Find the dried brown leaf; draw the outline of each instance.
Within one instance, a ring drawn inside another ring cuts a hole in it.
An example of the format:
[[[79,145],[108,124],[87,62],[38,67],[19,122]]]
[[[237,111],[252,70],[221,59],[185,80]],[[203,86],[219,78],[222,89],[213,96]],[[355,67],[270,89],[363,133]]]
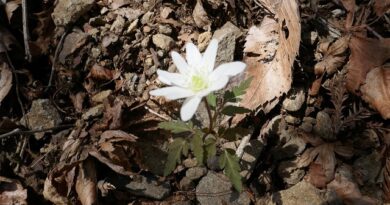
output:
[[[331,45],[330,42],[325,42],[320,44],[317,50],[323,57],[319,59],[317,59],[321,61],[316,64],[314,68],[316,76],[317,75],[321,75],[325,72],[329,74],[331,74],[335,73],[337,69],[345,63],[346,55],[345,57],[345,52],[348,48],[349,36],[345,36],[338,39],[334,42]]]
[[[327,180],[327,176],[326,178],[324,170],[321,164],[313,163],[311,163],[309,167],[309,170],[305,177],[305,179],[313,185],[318,188],[322,188],[326,187],[328,181]]]
[[[377,15],[379,16],[383,16],[390,8],[390,0],[375,0],[374,7],[374,9]]]
[[[326,143],[322,145],[315,148],[320,150],[317,158],[315,161],[317,164],[321,164],[324,171],[324,174],[328,183],[329,182],[334,178],[335,167],[336,165],[336,159],[334,151],[334,144],[330,143]]]
[[[273,20],[269,17],[265,17],[259,28],[255,27],[250,28],[245,45],[246,56],[244,60],[247,65],[247,76],[253,76],[254,78],[243,99],[241,106],[254,110],[263,105],[268,104],[262,108],[266,114],[277,104],[278,98],[290,89],[292,80],[291,73],[291,69],[299,48],[301,28],[297,2],[295,1],[284,1],[262,0],[260,2],[270,11],[275,15]],[[241,121],[244,116],[240,116],[233,121]]]
[[[24,189],[22,185],[21,185],[19,181],[0,176],[0,204],[3,205],[10,204],[27,205],[27,189]]]
[[[386,202],[390,202],[390,159],[388,158],[386,158],[386,162],[384,167],[383,176],[382,188],[384,196],[385,203]]]
[[[197,0],[197,2],[193,11],[193,13],[192,15],[196,25],[197,25],[197,27],[207,30],[211,25],[211,21],[209,19],[206,11],[204,10],[203,5],[201,0]]]
[[[36,51],[35,55],[42,54],[47,54],[49,50],[49,46],[51,45],[51,40],[52,40],[55,27],[54,23],[51,16],[52,11],[50,10],[46,10],[41,12],[33,14],[36,16],[37,20],[37,24],[33,31],[33,33],[38,37],[32,44],[39,49]]]
[[[2,53],[11,50],[11,45],[16,44],[17,41],[16,40],[14,36],[5,28],[1,26],[0,27],[0,53]]]
[[[137,137],[129,133],[127,133],[121,130],[107,130],[102,133],[100,137],[99,143],[102,143],[106,141],[115,142],[124,141],[131,142],[135,142],[137,138]]]
[[[110,5],[110,7],[114,10],[115,10],[123,6],[127,5],[131,3],[131,0],[113,0]]]
[[[379,40],[371,38],[362,37],[356,36],[352,36],[349,45],[351,52],[350,61],[349,59],[347,70],[347,78],[346,85],[348,90],[353,93],[357,94],[360,87],[365,81],[367,73],[373,69],[377,67],[382,66],[390,57],[390,38],[387,38]]]
[[[11,19],[15,10],[17,10],[21,5],[21,0],[13,0],[15,1],[10,1],[5,4],[5,12],[7,16],[9,22],[11,23]]]
[[[114,76],[114,71],[106,68],[97,64],[93,65],[88,76],[89,77],[100,80],[112,80]]]
[[[345,22],[345,27],[348,29],[352,27],[353,23],[354,16],[355,12],[355,9],[356,5],[355,0],[341,0],[341,2],[346,10],[347,10],[347,16]]]
[[[4,99],[9,92],[12,86],[12,73],[10,69],[9,68],[8,64],[3,62],[0,66],[0,106],[3,99]]]
[[[384,119],[390,119],[390,65],[386,65],[384,66],[378,67],[372,70],[367,74],[366,78],[365,83],[361,88],[362,97],[365,101],[369,103],[371,107],[378,111]]]
[[[97,182],[96,169],[94,163],[91,159],[86,159],[83,163],[79,164],[79,169],[78,176],[76,182],[76,191],[80,200],[82,205],[92,205],[97,204]]]
[[[128,176],[134,176],[134,174],[131,170],[131,167],[129,163],[123,163],[127,158],[127,156],[121,156],[122,158],[122,164],[118,164],[111,159],[105,156],[104,156],[96,150],[92,150],[89,154],[94,157],[102,163],[106,165],[112,169],[114,171],[120,174]]]

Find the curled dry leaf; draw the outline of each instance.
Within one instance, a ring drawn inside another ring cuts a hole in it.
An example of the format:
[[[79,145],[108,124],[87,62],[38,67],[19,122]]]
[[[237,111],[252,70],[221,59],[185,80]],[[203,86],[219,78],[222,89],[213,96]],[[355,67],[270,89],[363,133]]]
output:
[[[207,15],[207,13],[204,9],[201,0],[197,0],[197,1],[196,5],[193,11],[193,18],[197,27],[207,30],[211,25],[211,23]]]
[[[379,16],[383,16],[390,8],[390,0],[375,0],[374,7],[374,9],[377,15]]]
[[[116,71],[108,69],[104,67],[97,64],[96,64],[94,65],[93,65],[88,76],[89,77],[99,80],[113,80],[116,75]]]
[[[372,107],[378,111],[384,119],[390,119],[390,65],[383,65],[385,66],[378,67],[372,70],[368,73],[366,78],[365,83],[361,88],[362,97],[365,101],[369,103],[371,107]]]
[[[123,6],[127,5],[131,3],[131,0],[114,0],[110,3],[110,7],[114,10],[115,10]]]
[[[323,169],[322,165],[315,163],[311,163],[309,167],[309,170],[305,177],[306,180],[313,185],[318,188],[322,188],[326,187],[328,181]]]
[[[22,185],[21,185],[19,181],[7,178],[0,176],[0,204],[3,205],[10,204],[27,205],[27,189],[24,189]]]
[[[347,10],[347,16],[345,21],[345,25],[346,29],[352,28],[353,22],[355,11],[356,4],[355,0],[341,0],[341,2],[346,10]]]
[[[3,62],[0,66],[0,106],[3,99],[4,99],[9,92],[12,86],[12,72],[11,72],[7,63]]]
[[[15,10],[17,10],[21,5],[21,0],[13,0],[15,1],[10,1],[5,4],[5,12],[7,16],[9,22],[11,23],[11,19]]]
[[[349,37],[350,36],[344,36],[332,43],[330,42],[324,42],[320,44],[317,50],[317,52],[322,55],[315,58],[320,61],[315,65],[314,69],[316,75],[321,75],[325,72],[329,74],[332,74],[336,72],[337,68],[338,68],[344,64],[346,58],[345,53],[348,47]]]
[[[247,76],[253,76],[254,78],[251,84],[243,98],[241,106],[254,110],[263,105],[263,109],[266,114],[278,103],[276,99],[285,93],[290,89],[292,80],[291,69],[299,48],[301,28],[297,2],[295,1],[284,1],[262,0],[260,2],[270,11],[275,14],[274,18],[265,17],[259,28],[255,26],[250,28],[246,40],[244,52],[247,54],[244,59],[247,66]],[[237,122],[241,120],[244,116],[239,116],[233,121]]]
[[[97,182],[96,169],[93,161],[89,158],[79,165],[79,169],[78,176],[76,182],[76,191],[80,200],[82,205],[92,205],[97,204]]]
[[[362,37],[356,36],[352,36],[349,43],[349,47],[351,51],[350,59],[348,63],[347,70],[347,78],[346,85],[348,90],[353,93],[357,94],[360,87],[365,81],[367,73],[373,69],[377,67],[382,66],[390,57],[390,38],[387,38],[379,40],[371,38]]]

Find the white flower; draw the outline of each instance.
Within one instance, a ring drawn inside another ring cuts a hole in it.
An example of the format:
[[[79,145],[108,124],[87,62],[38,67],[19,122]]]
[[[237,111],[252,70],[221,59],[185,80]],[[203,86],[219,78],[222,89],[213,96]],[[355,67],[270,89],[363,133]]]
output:
[[[197,47],[191,43],[186,43],[186,55],[187,63],[181,55],[173,51],[171,54],[173,61],[180,73],[172,73],[161,70],[157,70],[158,78],[160,81],[170,86],[151,91],[150,94],[156,96],[164,96],[170,100],[174,100],[182,98],[187,98],[183,104],[180,111],[181,119],[184,121],[191,119],[203,97],[214,91],[224,88],[228,82],[229,78],[242,72],[246,66],[243,62],[234,62],[223,64],[214,69],[214,66],[218,48],[218,40],[212,39],[205,52],[202,56]]]

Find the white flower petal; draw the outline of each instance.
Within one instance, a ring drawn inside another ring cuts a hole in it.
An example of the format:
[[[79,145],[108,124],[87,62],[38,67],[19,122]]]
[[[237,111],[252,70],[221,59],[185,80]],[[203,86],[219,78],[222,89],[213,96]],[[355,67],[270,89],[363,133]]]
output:
[[[166,87],[150,91],[149,94],[155,96],[165,96],[167,99],[174,100],[182,98],[186,98],[194,95],[195,94],[191,91],[184,88],[179,87],[175,86],[170,86],[172,87]]]
[[[218,47],[218,40],[214,39],[212,39],[207,48],[204,54],[203,53],[202,64],[201,62],[202,68],[205,68],[209,71],[207,72],[212,72],[212,71],[214,68],[216,58]]]
[[[177,73],[172,73],[162,70],[158,69],[157,71],[158,77],[159,80],[164,83],[168,85],[175,85],[179,86],[184,87],[186,79],[184,78],[186,77],[181,74]]]
[[[246,67],[246,64],[242,62],[232,62],[230,63],[226,63],[219,66],[211,73],[210,78],[212,80],[214,80],[220,78],[220,76],[224,75],[229,77],[234,76],[242,72],[243,72]]]
[[[201,54],[196,46],[192,43],[187,43],[186,46],[186,59],[188,63],[189,66],[194,66],[192,67],[198,66],[201,62],[202,58]]]
[[[201,97],[193,96],[195,97],[188,98],[186,99],[181,108],[180,112],[181,118],[183,121],[187,121],[191,119],[196,111],[200,103],[202,98]]]
[[[174,63],[181,74],[185,74],[189,72],[190,70],[190,68],[184,58],[178,53],[174,51],[172,52],[171,53],[171,54],[173,62]]]
[[[210,92],[213,91],[219,90],[225,87],[227,84],[229,80],[229,77],[225,75],[223,75],[213,81],[212,82],[212,83],[207,90]]]

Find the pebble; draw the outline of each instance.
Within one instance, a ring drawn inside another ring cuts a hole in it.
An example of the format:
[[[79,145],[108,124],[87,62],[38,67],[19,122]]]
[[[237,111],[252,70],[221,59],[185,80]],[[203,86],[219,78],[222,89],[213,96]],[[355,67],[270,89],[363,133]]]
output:
[[[170,35],[172,32],[172,28],[168,25],[164,25],[160,24],[158,28],[159,28],[159,31],[160,33]]]
[[[192,158],[187,158],[189,159],[185,159],[182,164],[187,168],[191,168],[197,166],[197,162],[196,159]]]
[[[143,15],[141,19],[141,23],[144,24],[149,24],[151,23],[153,19],[154,13],[150,11],[149,11]]]
[[[156,46],[157,47],[162,49],[168,51],[172,48],[175,43],[175,41],[170,37],[163,34],[155,34],[154,36],[153,34],[152,40],[153,42]]]
[[[76,22],[77,20],[91,9],[95,3],[95,0],[85,0],[81,1],[67,0],[58,0],[56,5],[52,13],[52,17],[55,24],[58,27],[62,26],[65,27],[72,23]]]
[[[293,112],[300,110],[300,109],[305,101],[305,93],[303,89],[299,89],[296,93],[290,93],[288,97],[283,101],[283,108],[288,111]]]
[[[212,36],[212,33],[209,31],[205,31],[207,32],[204,32],[200,34],[199,34],[198,38],[197,42],[198,40],[198,48],[200,51],[201,52],[205,51],[205,49],[206,49],[208,45],[211,40]]]
[[[233,24],[230,22],[226,22],[220,29],[216,30],[213,36],[213,38],[219,40],[219,43],[216,61],[215,67],[223,63],[225,63],[233,61],[236,42],[236,39],[240,37],[242,34],[241,30]]]
[[[336,136],[333,134],[332,127],[332,121],[328,113],[324,112],[325,111],[321,111],[317,113],[316,119],[316,123],[313,128],[314,134],[315,134],[326,140],[334,140]]]
[[[161,200],[169,196],[171,189],[169,183],[161,183],[151,178],[149,178],[142,176],[138,176],[140,177],[140,179],[132,181],[126,185],[126,187],[129,191],[130,192],[135,195],[140,196]]]
[[[203,167],[195,167],[188,169],[186,172],[186,177],[192,180],[196,180],[204,176],[207,172],[207,168]]]

